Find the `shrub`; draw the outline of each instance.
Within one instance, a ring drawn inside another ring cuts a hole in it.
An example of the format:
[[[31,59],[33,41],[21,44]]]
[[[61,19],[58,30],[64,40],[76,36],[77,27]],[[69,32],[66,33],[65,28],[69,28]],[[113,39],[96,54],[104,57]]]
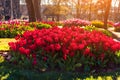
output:
[[[63,27],[65,27],[78,26],[79,27],[88,25],[92,24],[88,21],[79,19],[71,19],[63,21]]]
[[[56,22],[52,21],[42,21],[43,24],[48,24],[52,26],[53,27],[57,27],[58,25]]]
[[[51,25],[40,22],[32,22],[31,21],[30,26],[38,29],[47,28],[51,28],[52,26]]]
[[[111,33],[110,31],[104,29],[100,29],[97,31],[100,31],[106,35],[106,36],[113,37],[114,39],[114,37]]]
[[[97,31],[91,31],[93,32],[86,31],[83,29],[75,27],[67,28],[61,28],[63,29],[58,28],[54,27],[56,28],[44,29],[31,31],[27,31],[20,37],[19,35],[16,39],[18,40],[15,42],[11,42],[9,43],[11,51],[12,58],[10,61],[15,64],[21,66],[19,67],[23,66],[23,68],[30,68],[34,66],[34,68],[36,68],[40,70],[49,70],[53,69],[62,70],[70,70],[68,71],[74,70],[77,68],[82,69],[83,67],[85,71],[88,71],[94,67],[110,67],[107,65],[114,63],[118,58],[116,51],[119,51],[120,49],[120,42],[116,42],[111,38],[106,36],[102,33]],[[115,64],[120,64],[118,63],[117,63]]]
[[[84,29],[90,31],[97,30],[99,29],[94,26],[90,25],[91,26],[88,25],[87,27],[86,25]]]
[[[94,26],[85,26],[85,28],[84,29],[88,31],[94,31],[92,30],[100,31],[101,32],[107,36],[112,37],[112,34],[107,30],[99,28],[97,28]]]
[[[48,24],[45,24],[41,23],[37,25],[36,28],[38,29],[47,28],[47,29],[52,27]]]

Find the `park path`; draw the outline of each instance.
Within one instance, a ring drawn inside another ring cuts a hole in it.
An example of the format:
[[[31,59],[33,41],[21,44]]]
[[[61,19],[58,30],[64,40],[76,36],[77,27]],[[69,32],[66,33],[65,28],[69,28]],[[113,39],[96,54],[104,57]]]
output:
[[[114,27],[110,28],[108,28],[109,31],[113,33],[112,34],[116,36],[118,41],[120,41],[120,32],[116,32],[114,31]]]

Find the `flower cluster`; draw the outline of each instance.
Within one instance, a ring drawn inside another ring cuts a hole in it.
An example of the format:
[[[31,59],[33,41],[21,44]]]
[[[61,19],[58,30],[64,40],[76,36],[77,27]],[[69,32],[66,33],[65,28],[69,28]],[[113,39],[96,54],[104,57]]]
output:
[[[115,52],[119,50],[120,50],[120,42],[117,42],[115,41],[111,38],[104,35],[103,33],[95,31],[90,32],[83,29],[77,27],[73,27],[69,28],[68,27],[62,28],[61,29],[56,27],[48,29],[35,30],[33,31],[27,31],[21,36],[18,35],[16,39],[18,40],[15,42],[10,42],[9,45],[11,50],[15,52],[19,52],[21,54],[19,55],[24,55],[28,58],[30,58],[32,56],[34,66],[36,63],[37,65],[37,59],[40,58],[39,60],[43,60],[45,61],[49,59],[48,55],[52,57],[56,56],[56,59],[62,60],[62,58],[65,62],[68,58],[76,58],[77,55],[77,60],[74,62],[79,62],[79,60],[81,57],[82,56],[93,58],[96,60],[100,60],[103,61],[108,58],[113,58],[109,56],[111,55],[115,56]]]
[[[42,21],[42,23],[51,25],[53,27],[57,27],[57,23],[53,21]]]
[[[24,31],[34,29],[30,27],[28,22],[24,21],[16,21],[18,20],[14,21],[10,20],[12,21],[6,21],[0,22],[0,37],[2,38],[6,37],[4,38],[8,37],[6,38],[12,37],[12,38],[16,36],[18,34],[22,34]]]
[[[120,32],[120,22],[116,23],[114,23],[114,31],[119,32]]]
[[[63,21],[63,23],[64,27],[68,26],[66,27],[70,26],[68,27],[75,26],[81,26],[79,27],[84,26],[92,24],[88,21],[79,19],[71,19]]]
[[[116,23],[114,23],[114,27],[119,27],[120,26],[120,22]]]

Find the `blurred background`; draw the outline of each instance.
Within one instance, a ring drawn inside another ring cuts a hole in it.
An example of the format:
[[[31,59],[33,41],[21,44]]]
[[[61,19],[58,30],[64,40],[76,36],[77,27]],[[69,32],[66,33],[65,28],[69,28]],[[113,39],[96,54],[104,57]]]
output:
[[[105,11],[107,8],[107,4],[109,0],[40,0],[39,2],[40,8],[41,20],[50,21],[59,21],[73,18],[77,18],[91,21],[94,20],[101,20],[103,21],[105,14],[104,16]],[[26,19],[30,18],[28,16],[28,10],[26,5],[26,1],[24,0],[0,0],[0,18],[1,20],[16,19]],[[111,21],[117,22],[120,21],[120,15],[119,17],[120,11],[120,0],[112,0],[111,2],[108,20]],[[37,0],[33,0],[35,1]]]

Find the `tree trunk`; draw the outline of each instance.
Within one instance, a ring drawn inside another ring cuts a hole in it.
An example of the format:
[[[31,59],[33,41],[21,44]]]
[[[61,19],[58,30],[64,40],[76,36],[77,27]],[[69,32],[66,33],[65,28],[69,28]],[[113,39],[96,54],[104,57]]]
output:
[[[105,9],[104,22],[104,28],[107,29],[107,22],[109,15],[109,13],[111,5],[112,0],[107,0]]]
[[[27,5],[28,12],[29,18],[29,22],[35,22],[36,21],[35,14],[34,6],[32,0],[25,0]]]
[[[80,13],[80,0],[77,1],[76,10],[76,18],[79,18],[80,16],[79,17]]]
[[[60,19],[60,15],[58,13],[57,17],[57,21],[61,20]]]
[[[92,6],[92,0],[90,0],[90,4],[88,5],[90,5],[89,10],[89,21],[91,21],[91,14],[92,10],[91,12]]]
[[[35,12],[36,20],[41,20],[41,0],[33,0],[34,8]]]

